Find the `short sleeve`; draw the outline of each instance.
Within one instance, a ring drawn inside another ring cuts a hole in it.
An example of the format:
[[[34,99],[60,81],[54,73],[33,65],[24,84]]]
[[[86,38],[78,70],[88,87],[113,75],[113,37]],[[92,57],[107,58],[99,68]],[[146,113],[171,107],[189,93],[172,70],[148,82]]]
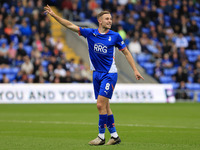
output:
[[[126,46],[121,36],[118,34],[117,42],[116,43],[116,48],[117,46],[120,51],[121,51],[125,49],[126,47]]]
[[[79,27],[79,33],[80,37],[81,35],[85,37],[86,39],[87,37],[91,32],[91,29],[89,28],[83,28]]]

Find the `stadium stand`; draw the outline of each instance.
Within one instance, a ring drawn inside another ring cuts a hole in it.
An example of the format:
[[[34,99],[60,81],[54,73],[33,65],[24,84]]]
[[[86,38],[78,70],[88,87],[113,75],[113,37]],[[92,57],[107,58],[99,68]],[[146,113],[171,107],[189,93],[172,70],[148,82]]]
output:
[[[64,17],[72,21],[87,22],[92,22],[97,24],[96,15],[103,10],[108,10],[112,13],[113,19],[113,23],[112,30],[118,32],[125,37],[125,41],[128,47],[138,48],[133,56],[141,66],[145,69],[146,73],[153,77],[160,83],[171,83],[175,89],[182,89],[181,82],[184,82],[185,89],[200,90],[197,88],[190,88],[200,84],[200,2],[196,0],[131,0],[127,1],[115,0],[79,0],[75,1],[71,0],[64,0],[60,1],[48,0],[44,1],[40,0],[35,0],[15,1],[11,0],[7,1],[4,0],[0,2],[1,7],[0,14],[0,65],[1,69],[0,74],[1,83],[7,77],[12,82],[28,82],[28,78],[38,78],[37,71],[41,64],[49,77],[42,77],[44,82],[53,82],[52,77],[49,72],[48,67],[53,66],[54,71],[58,64],[62,64],[64,69],[70,72],[70,77],[81,72],[80,66],[83,66],[76,60],[82,60],[73,54],[73,50],[65,45],[59,50],[57,41],[59,36],[61,37],[61,43],[64,43],[63,37],[52,30],[57,30],[58,26],[54,27],[55,23],[43,14],[43,6],[47,4],[56,6],[62,12]],[[26,54],[29,56],[34,68],[31,74],[28,75],[21,71],[21,66],[24,62],[23,58]],[[79,79],[68,81],[79,82],[90,82],[89,76],[86,80],[78,78]],[[37,65],[34,63],[40,59],[40,63]],[[65,82],[66,80],[62,78],[59,82]],[[8,72],[8,70],[14,70],[15,67],[15,71]],[[80,70],[73,69],[73,67]],[[11,68],[7,70],[3,69]],[[47,78],[51,77],[51,80]],[[81,69],[85,71],[86,69]]]
[[[159,83],[171,83],[176,90],[181,89],[185,86],[185,90],[198,90],[190,87],[186,86],[188,84],[195,88],[195,84],[200,85],[199,64],[200,43],[199,39],[200,33],[200,4],[198,1],[188,0],[179,1],[181,0],[132,0],[128,1],[110,0],[97,1],[91,0],[86,1],[80,0],[76,2],[69,0],[65,0],[59,7],[63,10],[64,16],[72,21],[84,21],[97,23],[94,16],[101,10],[108,10],[112,12],[113,20],[113,24],[112,29],[115,31],[120,33],[122,37],[125,37],[125,41],[128,47],[138,48],[134,50],[130,49],[137,61],[145,70],[147,74],[155,78]],[[91,9],[90,6],[91,2],[95,8]],[[84,16],[84,19],[81,19],[80,16]],[[85,6],[82,9],[81,6]],[[180,83],[184,81],[184,84]]]
[[[62,31],[60,25],[54,20],[50,20],[50,18],[43,13],[44,1],[40,0],[23,0],[25,1],[17,0],[19,1],[11,0],[4,0],[0,2],[0,72],[0,83],[67,83],[65,82],[74,83],[80,82],[82,83],[87,82],[91,82],[91,73],[88,68],[80,58],[66,45]],[[64,72],[61,76],[60,69]],[[61,67],[58,72],[58,66],[62,66]],[[54,6],[54,11],[57,11]]]

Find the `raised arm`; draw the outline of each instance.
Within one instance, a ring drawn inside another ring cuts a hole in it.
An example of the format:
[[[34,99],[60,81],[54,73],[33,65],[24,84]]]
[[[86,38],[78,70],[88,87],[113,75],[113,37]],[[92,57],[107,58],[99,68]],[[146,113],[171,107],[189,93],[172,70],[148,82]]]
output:
[[[71,22],[67,20],[62,18],[55,14],[49,5],[48,5],[44,7],[45,11],[44,13],[49,14],[54,18],[56,19],[54,20],[56,20],[61,24],[67,28],[73,31],[78,33],[79,31],[79,27]]]
[[[144,81],[144,79],[138,71],[135,64],[134,60],[131,54],[127,48],[126,48],[122,51],[126,58],[133,70],[136,78],[138,80],[143,79]]]

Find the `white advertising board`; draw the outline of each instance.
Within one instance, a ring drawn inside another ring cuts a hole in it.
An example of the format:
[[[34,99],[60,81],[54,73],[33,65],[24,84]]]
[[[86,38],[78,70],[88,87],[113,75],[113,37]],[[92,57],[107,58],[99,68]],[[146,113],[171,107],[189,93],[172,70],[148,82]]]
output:
[[[96,103],[93,90],[93,84],[0,84],[0,104],[13,103],[71,103]],[[175,98],[173,94],[173,87],[169,84],[117,84],[114,91],[112,99],[109,101],[112,103],[175,103]]]

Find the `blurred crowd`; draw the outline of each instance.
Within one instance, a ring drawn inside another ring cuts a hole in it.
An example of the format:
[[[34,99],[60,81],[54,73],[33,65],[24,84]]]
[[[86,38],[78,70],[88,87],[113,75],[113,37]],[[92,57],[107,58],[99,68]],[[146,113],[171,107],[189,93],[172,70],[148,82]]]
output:
[[[96,17],[98,13],[105,9],[112,13],[113,21],[112,29],[120,34],[134,57],[137,61],[146,71],[150,75],[156,79],[159,83],[171,83],[175,89],[193,89],[190,87],[196,87],[195,90],[200,90],[200,1],[196,0],[72,0],[64,0],[56,4],[63,12],[63,16],[69,20],[78,21],[89,21],[98,24]],[[180,96],[187,98],[187,93]]]
[[[63,13],[63,17],[72,21],[92,22],[98,24],[96,17],[98,13],[103,10],[107,10],[111,12],[113,20],[112,30],[119,32],[136,61],[145,69],[147,73],[153,77],[161,83],[172,83],[174,88],[187,89],[187,85],[194,83],[200,84],[200,2],[197,0],[43,0],[26,0],[22,1],[18,0],[4,0],[0,2],[1,6],[0,15],[0,68],[13,67],[18,67],[20,70],[13,81],[16,82],[77,82],[90,82],[91,77],[88,72],[88,67],[84,66],[82,59],[79,64],[75,64],[73,60],[66,60],[62,52],[62,45],[58,39],[54,39],[51,35],[49,18],[43,14],[43,6],[47,4],[56,6]],[[4,80],[5,73],[2,77]]]
[[[78,64],[74,62],[74,59],[66,60],[66,56],[63,52],[63,44],[60,39],[54,39],[50,30],[51,24],[48,16],[44,15],[43,11],[44,1],[40,0],[1,0],[0,3],[0,83],[80,83],[91,82],[91,73],[88,68],[81,59]]]
[[[183,81],[188,82],[195,82],[200,83],[199,69],[200,53],[198,53],[200,50],[200,5],[199,1],[191,0],[101,0],[63,0],[59,6],[63,11],[65,18],[75,21],[91,21],[97,24],[96,15],[103,10],[108,10],[112,13],[113,21],[112,30],[119,32],[122,37],[125,41],[129,49],[137,60],[136,55],[145,54],[149,62],[154,63],[153,71],[147,72],[159,80],[159,79],[164,73],[163,69],[176,68],[176,71],[181,70],[180,72],[186,73],[190,77],[193,73],[193,81],[191,78],[187,79],[180,79],[177,75],[173,76],[173,80],[178,82]],[[188,57],[190,51],[193,55],[196,50],[196,57]],[[181,67],[183,69],[177,69]]]

